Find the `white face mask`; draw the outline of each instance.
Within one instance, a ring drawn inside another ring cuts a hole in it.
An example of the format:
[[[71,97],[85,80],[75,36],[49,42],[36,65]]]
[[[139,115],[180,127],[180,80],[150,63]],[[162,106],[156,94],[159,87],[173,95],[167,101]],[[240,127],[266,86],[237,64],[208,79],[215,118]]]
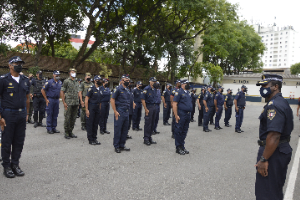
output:
[[[74,79],[76,77],[76,73],[71,73],[71,75]]]

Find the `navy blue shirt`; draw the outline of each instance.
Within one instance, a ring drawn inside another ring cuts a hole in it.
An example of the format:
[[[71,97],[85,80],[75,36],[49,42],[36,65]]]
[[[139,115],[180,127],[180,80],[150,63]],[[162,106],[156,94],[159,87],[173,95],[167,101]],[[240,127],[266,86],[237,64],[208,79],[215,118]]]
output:
[[[106,87],[102,86],[99,88],[101,95],[102,93],[102,98],[101,102],[109,102],[110,101],[111,93],[110,89],[108,88],[104,88]]]
[[[180,88],[178,92],[175,92],[174,98],[173,100],[174,102],[178,102],[177,106],[178,110],[183,110],[181,111],[189,112],[193,111],[192,98],[190,92],[181,88]]]
[[[231,94],[227,94],[225,98],[226,106],[229,107],[227,106],[232,106],[233,104],[233,98]]]
[[[198,96],[199,101],[200,105],[203,105],[203,100],[205,95],[206,94],[201,91],[199,95]]]
[[[134,102],[137,103],[141,103],[141,100],[142,90],[135,88],[134,88],[133,92],[134,98]]]
[[[224,100],[225,102],[224,95],[223,97],[222,93],[218,92],[217,93],[215,97],[215,100],[217,100],[217,106],[223,106],[224,104]]]
[[[237,106],[240,107],[244,107],[246,104],[246,97],[244,92],[243,91],[239,91],[235,97],[235,98],[237,101]]]
[[[167,89],[166,88],[163,92],[162,96],[165,98],[165,102],[170,102],[170,99],[171,91]]]
[[[95,104],[100,104],[102,99],[102,94],[100,93],[100,89],[98,90],[95,85],[94,85],[90,87],[87,92],[86,96],[89,97],[88,103]]]
[[[204,100],[206,101],[208,107],[213,107],[214,106],[213,95],[213,94],[208,91],[206,91],[206,92],[203,99]]]
[[[124,111],[129,110],[130,106],[130,91],[126,88],[123,87],[123,85],[119,85],[117,88],[116,87],[112,96],[113,99],[115,99],[115,103],[117,111],[118,110],[122,110]]]
[[[149,85],[145,87],[141,96],[142,97],[140,98],[145,100],[146,104],[155,104],[156,102],[157,91],[154,87],[153,90],[150,85]]]
[[[157,89],[157,91],[156,102],[154,103],[160,104],[161,102],[161,93],[160,89]]]
[[[174,97],[176,92],[178,92],[180,88],[175,87],[172,91],[170,95]]]
[[[59,79],[56,83],[54,80],[55,79],[49,79],[51,80],[47,81],[43,87],[43,88],[46,93],[47,98],[54,98],[58,99],[60,96],[60,92],[62,84],[62,83]]]
[[[129,89],[130,95],[130,104],[129,115],[132,115],[133,113],[133,102],[134,100],[133,89]]]
[[[5,109],[23,109],[26,107],[26,103],[27,99],[26,95],[29,94],[29,89],[30,85],[28,77],[24,76],[25,75],[20,75],[19,83],[15,81],[12,77],[10,73],[8,73],[0,77],[0,87],[1,105],[1,109],[0,110]]]
[[[293,120],[293,113],[291,108],[288,102],[283,98],[281,93],[277,93],[274,97],[271,98],[269,102],[265,105],[259,118],[260,119],[259,136],[260,140],[266,140],[268,133],[271,131],[279,132],[281,134],[280,139],[285,139],[289,138],[294,127]]]

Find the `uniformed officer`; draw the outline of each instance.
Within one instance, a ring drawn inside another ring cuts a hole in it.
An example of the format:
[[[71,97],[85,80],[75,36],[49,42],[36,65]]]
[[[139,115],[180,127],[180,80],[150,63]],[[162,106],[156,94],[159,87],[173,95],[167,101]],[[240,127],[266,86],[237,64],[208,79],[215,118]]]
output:
[[[279,75],[273,74],[266,74],[261,77],[263,79],[255,85],[261,86],[260,91],[261,96],[268,102],[264,107],[260,115],[259,139],[258,143],[260,147],[258,151],[256,168],[257,170],[256,177],[255,190],[256,200],[263,200],[268,199],[277,200],[283,200],[283,188],[285,181],[289,162],[290,162],[292,154],[292,149],[289,143],[292,131],[294,127],[293,122],[293,112],[288,102],[282,96],[281,90],[283,78]]]
[[[195,106],[197,95],[195,94],[196,90],[197,89],[192,89],[191,92],[192,99],[193,111],[191,113],[191,122],[195,122],[194,117],[195,110]]]
[[[245,132],[240,129],[243,121],[243,112],[245,108],[246,103],[246,99],[245,92],[247,92],[247,88],[244,84],[243,86],[242,84],[241,91],[239,91],[235,97],[234,101],[236,113],[236,119],[235,132],[242,133],[240,132]]]
[[[299,121],[300,119],[299,113],[300,103],[300,98],[299,96],[298,103],[297,112],[297,116],[299,116]],[[299,136],[300,136],[300,135],[299,134]]]
[[[192,97],[189,91],[188,91],[190,87],[188,80],[182,80],[181,83],[181,87],[177,93],[176,91],[174,97],[173,101],[173,105],[174,113],[176,121],[175,126],[175,139],[176,153],[180,154],[181,155],[189,154],[189,152],[185,147],[185,139],[187,135],[188,130],[191,117],[191,113],[193,109],[192,101]]]
[[[25,138],[26,122],[28,120],[29,110],[30,102],[29,89],[30,85],[29,80],[26,76],[18,74],[22,71],[22,66],[25,62],[18,56],[13,56],[9,61],[9,68],[10,72],[0,77],[0,94],[1,98],[0,117],[0,124],[2,132],[2,140],[1,153],[3,161],[4,175],[8,178],[13,178],[16,176],[24,176],[25,173],[20,169],[19,165],[19,161],[23,147]]]
[[[34,124],[34,121],[32,120],[33,108],[33,90],[34,86],[32,84],[33,76],[34,75],[30,73],[28,77],[29,78],[30,86],[30,106],[29,110],[28,123],[33,124]]]
[[[199,113],[198,118],[198,126],[202,126],[203,121],[203,117],[205,108],[204,109],[203,99],[205,95],[206,89],[206,87],[202,87],[201,90],[200,95],[199,93],[197,101]]]
[[[225,98],[224,105],[225,111],[225,115],[224,122],[226,127],[231,127],[231,124],[230,126],[229,121],[231,117],[232,113],[233,99],[232,94],[232,90],[230,88],[227,90],[227,94]]]
[[[111,99],[111,104],[112,108],[114,111],[114,136],[113,143],[115,150],[116,153],[121,153],[121,151],[130,151],[130,149],[125,147],[126,139],[126,138],[128,134],[129,114],[130,102],[130,93],[128,89],[127,88],[129,85],[130,78],[128,74],[124,74],[122,77],[122,84],[120,85],[115,89]]]
[[[220,118],[221,120],[223,110],[224,102],[225,101],[224,97],[222,93],[223,93],[223,89],[225,89],[221,86],[219,86],[219,88],[214,100],[214,104],[216,109],[215,126],[215,129],[218,130],[222,129],[219,124]]]
[[[133,111],[134,99],[133,91],[134,83],[131,79],[130,81],[130,85],[129,83],[128,89],[130,92],[130,102],[129,117],[128,132],[129,132],[131,126],[132,120]],[[128,139],[132,139],[132,137],[128,135],[127,138]]]
[[[156,83],[156,92],[157,92],[155,104],[157,105],[155,105],[156,107],[156,114],[154,124],[154,130],[152,134],[155,135],[155,134],[159,134],[160,132],[157,131],[157,127],[159,119],[160,108],[161,100],[161,95],[160,84],[158,80]]]
[[[213,88],[210,84],[207,88],[207,90],[203,99],[204,110],[202,111],[204,112],[203,117],[203,131],[205,132],[209,132],[212,130],[208,129],[208,125],[210,118],[211,114],[212,116],[214,102],[213,98],[213,94],[211,93]]]
[[[82,114],[81,110],[82,108],[80,98],[79,96],[79,104],[77,113],[77,117],[75,118],[81,118],[81,112]],[[79,88],[82,82],[82,79],[78,79],[78,82]],[[85,119],[85,116],[84,117]]]
[[[156,113],[157,112],[156,105],[157,92],[156,87],[156,81],[157,81],[155,77],[151,77],[149,80],[149,85],[145,87],[141,98],[142,103],[145,110],[145,116],[144,135],[144,144],[147,145],[156,144],[156,143],[151,137],[154,130],[154,126]]]
[[[34,116],[34,128],[36,128],[38,126],[45,127],[42,122],[43,119],[45,114],[45,109],[46,105],[44,97],[42,95],[41,91],[46,81],[42,76],[42,71],[38,71],[36,74],[37,78],[32,80],[33,90],[33,98]]]
[[[111,92],[109,88],[109,79],[103,79],[103,83],[101,87],[100,88],[100,93],[102,94],[101,105],[101,112],[99,124],[100,126],[100,134],[104,134],[105,133],[110,134],[109,130],[108,132],[107,129],[107,121],[109,114],[110,104]]]
[[[172,110],[173,108],[173,99],[176,92],[179,92],[177,91],[181,88],[181,84],[180,80],[176,80],[175,83],[176,87],[174,88],[173,89],[170,96],[171,104]],[[175,121],[175,116],[173,111],[172,114],[173,112],[172,120],[172,124],[171,128],[172,136],[170,136],[174,139],[175,139],[174,135]]]
[[[61,132],[56,129],[57,125],[57,119],[59,112],[59,100],[62,83],[60,80],[60,72],[56,70],[53,73],[53,78],[46,82],[41,91],[46,103],[47,118],[46,122],[47,126],[47,133],[51,134],[55,133],[59,133]]]
[[[168,122],[171,112],[171,106],[170,97],[172,88],[172,84],[167,83],[166,88],[162,94],[161,98],[163,102],[163,125],[171,125]]]
[[[76,69],[72,68],[68,71],[70,76],[68,79],[64,80],[63,85],[62,84],[60,95],[63,102],[65,111],[64,112],[64,118],[65,116],[64,122],[65,138],[68,139],[73,138],[77,138],[77,136],[72,133],[75,124],[76,118],[77,109],[79,104],[79,100],[78,96],[79,86],[77,81],[76,80]]]
[[[141,118],[142,106],[141,100],[142,90],[142,82],[140,81],[138,81],[136,85],[136,88],[134,88],[133,93],[134,98],[134,102],[135,106],[133,108],[133,126],[133,130],[138,131],[142,130],[139,125],[140,125]]]
[[[85,97],[85,105],[86,111],[85,109],[86,117],[86,123],[87,137],[89,141],[89,144],[94,145],[100,145],[101,143],[97,141],[97,135],[98,125],[100,118],[100,108],[102,109],[101,105],[101,101],[103,97],[103,93],[100,89],[100,88],[103,84],[102,78],[98,75],[94,76],[95,85],[90,86]]]
[[[216,108],[214,104],[214,100],[216,95],[216,91],[215,88],[212,88],[213,102],[211,115],[210,113],[210,125],[215,125],[214,122],[213,118],[216,112]]]
[[[79,86],[79,96],[81,107],[81,116],[80,114],[81,120],[81,130],[86,130],[86,118],[85,109],[86,111],[85,104],[85,97],[87,93],[87,90],[93,85],[94,85],[91,81],[91,75],[88,71],[85,75],[85,81],[82,82]]]

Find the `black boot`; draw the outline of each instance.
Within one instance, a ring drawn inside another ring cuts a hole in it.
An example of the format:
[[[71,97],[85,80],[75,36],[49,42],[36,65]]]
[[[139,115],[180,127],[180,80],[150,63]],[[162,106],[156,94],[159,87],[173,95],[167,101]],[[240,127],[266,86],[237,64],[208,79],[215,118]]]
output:
[[[40,112],[39,117],[39,121],[38,125],[42,127],[46,127],[47,126],[43,124],[42,121],[44,117],[44,114],[41,114]]]
[[[34,122],[34,127],[35,129],[38,125],[38,122]]]

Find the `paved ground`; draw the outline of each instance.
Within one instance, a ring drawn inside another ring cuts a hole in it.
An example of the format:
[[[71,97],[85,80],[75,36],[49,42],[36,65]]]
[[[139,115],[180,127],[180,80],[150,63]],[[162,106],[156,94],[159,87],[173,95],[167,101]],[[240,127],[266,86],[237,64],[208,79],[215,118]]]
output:
[[[186,141],[186,148],[190,151],[189,155],[181,156],[175,153],[174,141],[171,137],[170,126],[163,126],[160,119],[158,130],[162,133],[153,137],[158,143],[149,147],[142,143],[143,131],[136,132],[130,131],[130,135],[134,138],[127,142],[126,146],[131,148],[130,152],[115,153],[112,145],[113,135],[99,135],[100,146],[90,146],[86,138],[86,133],[80,130],[80,122],[77,118],[74,132],[79,138],[67,140],[63,138],[63,133],[51,135],[47,134],[44,128],[35,128],[31,125],[27,125],[27,135],[20,165],[26,173],[25,177],[9,179],[0,174],[0,199],[44,199],[173,199],[186,199],[231,200],[235,199],[242,200],[255,200],[254,188],[256,171],[254,166],[256,162],[258,131],[259,122],[258,118],[264,104],[258,103],[248,103],[242,128],[246,132],[239,134],[234,132],[233,127],[207,133],[202,131],[202,127],[198,127],[196,122],[190,124],[189,132]],[[291,144],[295,152],[298,142],[298,137],[300,125],[299,119],[295,117],[295,127],[293,132]],[[299,199],[300,193],[300,177],[298,173],[294,199]],[[58,123],[58,130],[63,131],[63,111],[61,108]],[[111,114],[108,123],[108,130],[113,131],[113,119]],[[234,117],[230,124],[235,124]],[[293,106],[294,113],[297,108]]]

